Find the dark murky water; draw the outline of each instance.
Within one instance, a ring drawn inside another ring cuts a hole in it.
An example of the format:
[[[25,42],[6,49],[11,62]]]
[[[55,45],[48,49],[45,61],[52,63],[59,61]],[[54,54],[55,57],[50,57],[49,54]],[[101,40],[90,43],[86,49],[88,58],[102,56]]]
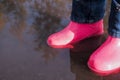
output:
[[[89,70],[86,64],[89,56],[105,39],[106,34],[100,37],[100,36],[93,38],[85,40],[81,43],[77,44],[74,49],[68,50],[70,49],[54,49],[47,46],[46,41],[47,38],[50,34],[60,30],[66,26],[69,22],[69,18],[71,10],[71,0],[64,1],[60,0],[0,0],[0,80],[120,80],[120,74],[116,74],[104,77],[95,74]],[[105,21],[105,31],[107,28],[107,19],[109,11],[108,9],[105,16],[106,20]]]

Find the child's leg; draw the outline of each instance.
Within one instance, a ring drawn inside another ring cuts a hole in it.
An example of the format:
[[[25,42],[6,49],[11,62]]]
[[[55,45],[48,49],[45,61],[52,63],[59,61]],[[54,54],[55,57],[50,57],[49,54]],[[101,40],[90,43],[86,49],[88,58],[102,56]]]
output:
[[[96,22],[102,19],[104,15],[105,9],[105,2],[107,1],[103,0],[73,0],[72,5],[71,20],[79,23],[86,23],[84,24],[92,23]]]
[[[103,33],[103,20],[102,20],[104,15],[105,7],[105,0],[91,0],[93,1],[89,0],[73,0],[73,3],[71,17],[71,21],[67,27],[60,31],[51,35],[50,36],[47,41],[48,45],[52,46],[50,47],[59,48],[70,48],[74,47],[71,45],[73,44],[84,39],[94,36],[99,35]]]
[[[92,54],[88,62],[88,66],[93,70],[98,73],[103,74],[107,74],[105,75],[117,72],[120,70],[120,61],[119,63],[120,59],[120,0],[112,0],[111,11],[109,21],[109,30],[108,28],[109,35],[106,41]]]

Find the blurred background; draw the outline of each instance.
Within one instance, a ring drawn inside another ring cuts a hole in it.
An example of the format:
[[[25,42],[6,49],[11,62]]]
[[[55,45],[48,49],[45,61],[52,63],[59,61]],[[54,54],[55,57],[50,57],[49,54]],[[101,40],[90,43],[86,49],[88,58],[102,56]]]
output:
[[[116,74],[103,77],[104,76],[97,75],[88,69],[87,64],[86,64],[89,57],[92,52],[98,47],[99,47],[102,42],[106,39],[107,35],[108,19],[110,8],[110,0],[107,2],[107,6],[104,20],[105,24],[105,33],[104,35],[93,38],[87,39],[78,44],[76,44],[74,49],[54,49],[50,47],[46,44],[46,40],[49,35],[62,29],[69,23],[72,4],[72,0],[65,0],[67,1],[59,0],[0,0],[0,80],[120,80],[120,73]]]

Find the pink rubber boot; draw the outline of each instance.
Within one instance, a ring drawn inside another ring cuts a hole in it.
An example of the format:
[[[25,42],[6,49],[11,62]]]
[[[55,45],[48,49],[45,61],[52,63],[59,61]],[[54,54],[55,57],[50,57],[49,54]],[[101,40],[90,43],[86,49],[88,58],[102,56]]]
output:
[[[71,21],[67,27],[60,31],[49,36],[48,40],[47,41],[48,45],[54,48],[73,48],[73,44],[75,44],[77,42],[87,38],[103,34],[103,20],[101,20],[99,21],[94,23],[88,24],[82,24]]]
[[[88,63],[89,68],[97,73],[101,75],[107,75],[119,72],[120,70],[120,38],[115,38],[111,36],[109,36],[105,42],[91,55],[89,60]]]

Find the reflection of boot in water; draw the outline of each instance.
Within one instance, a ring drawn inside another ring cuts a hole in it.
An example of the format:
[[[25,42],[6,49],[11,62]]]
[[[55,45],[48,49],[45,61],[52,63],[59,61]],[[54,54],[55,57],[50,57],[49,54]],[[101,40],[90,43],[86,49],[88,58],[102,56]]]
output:
[[[102,40],[106,38],[103,36],[99,36],[91,38],[81,41],[78,45],[77,43],[74,47],[76,48],[70,49],[70,56],[71,68],[71,72],[75,74],[76,78],[75,80],[100,80],[101,77],[96,75],[89,70],[87,64],[88,59],[91,53],[92,52],[98,47],[101,45],[104,40]]]
[[[73,48],[73,44],[77,43],[77,42],[85,39],[91,37],[103,34],[103,20],[100,20],[100,21],[93,23],[86,24],[82,24],[71,21],[69,25],[65,28],[62,30],[58,32],[53,34],[50,36],[49,37],[47,41],[48,45],[54,48]]]

